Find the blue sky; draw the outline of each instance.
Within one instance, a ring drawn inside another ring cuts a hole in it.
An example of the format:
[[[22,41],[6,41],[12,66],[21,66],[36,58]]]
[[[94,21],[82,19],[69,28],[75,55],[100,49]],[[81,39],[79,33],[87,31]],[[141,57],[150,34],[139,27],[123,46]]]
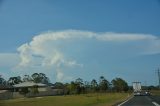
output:
[[[88,81],[94,78],[98,79],[101,75],[105,76],[109,80],[110,80],[116,77],[122,77],[130,83],[133,81],[141,81],[142,83],[147,82],[148,85],[153,84],[158,84],[155,71],[160,65],[160,42],[159,38],[160,34],[160,1],[158,0],[114,0],[60,0],[0,0],[0,74],[6,78],[10,76],[14,76],[27,74],[31,74],[34,72],[44,72],[49,76],[52,82],[59,81],[68,81],[73,80],[78,77],[80,77]]]

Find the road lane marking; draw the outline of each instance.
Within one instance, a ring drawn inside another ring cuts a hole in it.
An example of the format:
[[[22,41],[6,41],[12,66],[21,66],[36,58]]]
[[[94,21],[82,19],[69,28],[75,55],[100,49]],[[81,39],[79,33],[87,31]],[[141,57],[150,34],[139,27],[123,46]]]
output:
[[[130,98],[118,105],[116,106],[121,106],[133,98],[135,96],[133,96]]]
[[[160,106],[158,103],[154,102],[151,102],[156,106]]]

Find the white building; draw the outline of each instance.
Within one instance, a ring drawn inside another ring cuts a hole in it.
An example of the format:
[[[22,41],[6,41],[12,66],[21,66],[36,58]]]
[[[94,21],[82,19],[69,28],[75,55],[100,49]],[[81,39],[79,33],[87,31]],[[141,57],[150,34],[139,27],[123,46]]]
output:
[[[28,82],[24,82],[17,84],[16,84],[12,86],[16,89],[20,89],[19,90],[23,88],[28,88],[28,89],[30,92],[32,88],[36,86],[39,92],[46,91],[50,89],[50,87],[49,87],[45,84],[40,83]]]

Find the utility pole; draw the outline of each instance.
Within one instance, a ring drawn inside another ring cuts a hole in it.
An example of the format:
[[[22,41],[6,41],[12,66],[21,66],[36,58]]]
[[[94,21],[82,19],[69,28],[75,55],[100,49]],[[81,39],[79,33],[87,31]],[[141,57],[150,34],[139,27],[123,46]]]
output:
[[[157,71],[157,72],[159,84],[159,90],[160,88],[160,72],[159,67]]]
[[[159,83],[159,90],[160,88],[160,70],[158,69],[157,71]]]

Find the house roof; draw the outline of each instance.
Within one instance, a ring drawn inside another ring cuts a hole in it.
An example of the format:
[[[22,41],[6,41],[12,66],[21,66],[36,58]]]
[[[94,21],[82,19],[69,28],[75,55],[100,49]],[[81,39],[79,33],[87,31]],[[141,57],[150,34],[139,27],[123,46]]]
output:
[[[36,86],[43,87],[48,85],[40,83],[28,82],[23,82],[18,84],[16,84],[12,86],[16,88],[25,87],[31,87]]]

